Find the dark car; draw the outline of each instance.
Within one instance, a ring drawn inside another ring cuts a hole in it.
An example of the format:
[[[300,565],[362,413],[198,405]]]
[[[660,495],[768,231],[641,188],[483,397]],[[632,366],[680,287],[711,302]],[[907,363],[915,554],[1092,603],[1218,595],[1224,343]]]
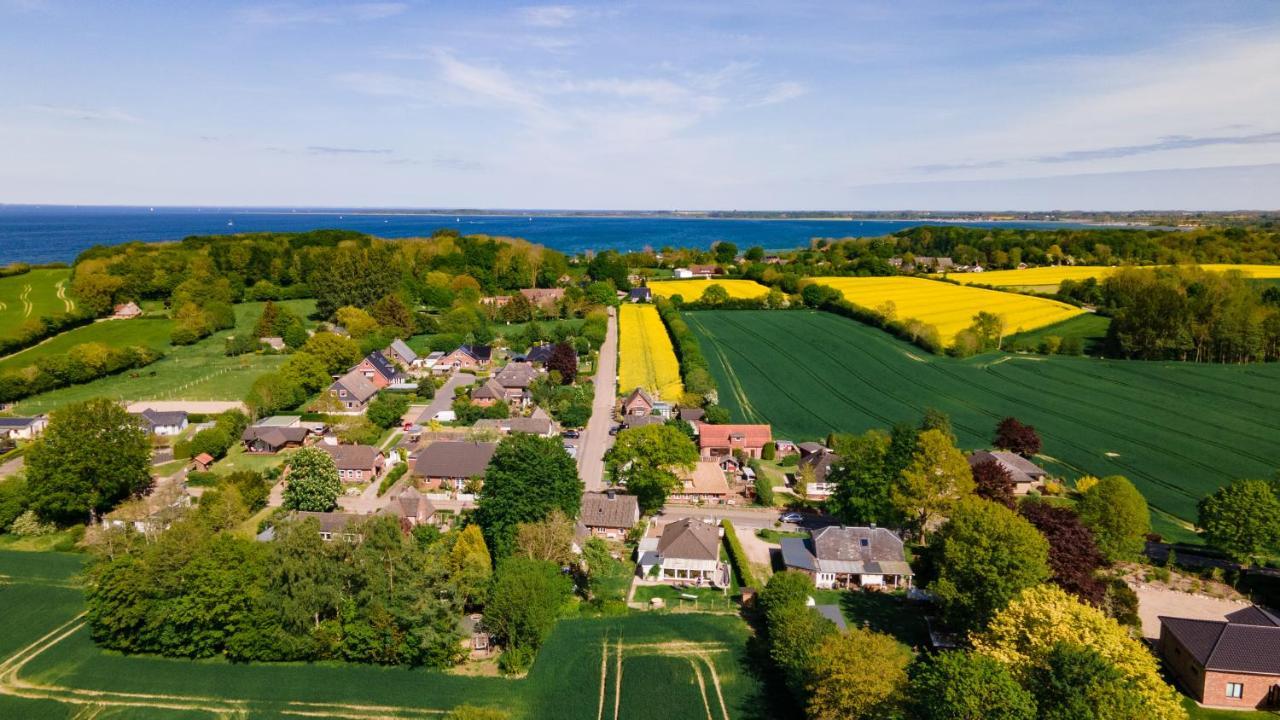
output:
[[[571,429],[566,429],[561,434],[562,438],[575,439],[580,437],[579,431]]]

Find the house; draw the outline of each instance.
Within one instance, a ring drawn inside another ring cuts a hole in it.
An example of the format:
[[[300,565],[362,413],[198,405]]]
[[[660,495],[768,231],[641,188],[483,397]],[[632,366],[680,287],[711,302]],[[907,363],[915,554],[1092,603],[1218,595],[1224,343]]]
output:
[[[670,583],[708,585],[720,588],[727,588],[729,584],[729,570],[727,564],[720,561],[720,536],[718,527],[694,518],[686,518],[666,525],[658,537],[645,537],[638,548],[640,555],[638,570],[646,577],[655,571],[659,580]]]
[[[1161,630],[1157,646],[1172,674],[1193,698],[1204,705],[1238,709],[1253,709],[1280,705],[1280,616],[1255,605],[1226,615],[1225,620],[1206,620],[1160,616]]]
[[[669,500],[677,502],[701,502],[721,504],[731,499],[731,491],[720,463],[710,460],[698,461],[692,470],[679,469],[676,473],[683,486],[674,490],[669,495]]]
[[[627,429],[631,429],[653,425],[661,425],[665,423],[663,419],[656,415],[629,415],[623,416],[623,424]]]
[[[525,361],[535,366],[545,366],[550,359],[554,349],[554,344],[542,344],[531,347],[524,355]]]
[[[520,294],[524,296],[530,303],[543,309],[553,309],[557,303],[563,300],[565,293],[565,288],[533,288],[519,290]]]
[[[385,457],[379,449],[367,445],[330,443],[327,437],[325,442],[318,443],[317,447],[331,456],[337,468],[340,480],[345,483],[368,483],[382,475],[386,462]]]
[[[402,530],[407,533],[414,527],[421,525],[437,524],[436,508],[434,504],[414,487],[410,486],[389,497],[389,503],[378,514],[389,515],[399,518]]]
[[[654,403],[653,399],[642,388],[636,388],[623,400],[622,407],[622,411],[625,416],[646,416],[652,414]]]
[[[693,427],[696,435],[699,423],[705,419],[705,409],[694,407],[682,407],[677,410],[677,415],[679,419],[689,424]]]
[[[699,278],[709,278],[721,274],[720,268],[715,265],[691,265],[689,269],[692,277]]]
[[[915,268],[933,272],[945,272],[954,269],[955,264],[952,258],[948,257],[915,256]]]
[[[482,407],[491,407],[506,400],[506,391],[498,381],[493,378],[489,378],[478,388],[472,391],[471,396],[471,400],[472,404]]]
[[[242,434],[242,441],[247,452],[254,453],[277,453],[285,449],[302,447],[310,434],[310,430],[304,426],[282,427],[255,425],[246,428]]]
[[[1034,489],[1039,488],[1048,476],[1048,472],[1015,453],[1004,451],[978,451],[971,454],[968,458],[969,466],[973,467],[986,462],[995,462],[1003,468],[1014,481],[1014,494],[1019,495],[1024,495]]]
[[[490,296],[482,297],[480,301],[481,304],[495,309],[503,307],[511,303],[512,297],[508,295],[502,295],[500,296]]]
[[[348,542],[359,542],[363,539],[358,527],[366,518],[363,516],[341,512],[322,512],[296,511],[290,515],[295,522],[302,522],[308,520],[315,520],[319,526],[319,534],[323,541],[341,540]]]
[[[855,588],[911,587],[913,573],[905,558],[902,540],[894,533],[884,528],[833,526],[818,529],[812,533],[810,538],[782,538],[781,545],[783,563],[787,568],[805,572],[813,578],[817,588],[824,589],[838,588],[844,589]]]
[[[676,279],[689,279],[693,277],[692,271],[688,268],[675,268],[673,272]]]
[[[375,351],[370,353],[357,365],[351,371],[358,372],[375,385],[378,390],[383,389],[402,380],[402,374],[396,366],[383,354]]]
[[[786,439],[778,439],[774,441],[775,447],[776,456],[780,458],[790,454],[799,454],[799,448],[793,441]]]
[[[447,354],[436,363],[434,371],[439,372],[447,372],[455,370],[477,370],[487,366],[491,362],[492,350],[491,346],[464,344]]]
[[[652,292],[647,286],[633,287],[628,294],[628,300],[633,303],[646,302],[651,302],[652,298]]]
[[[158,533],[168,529],[172,523],[180,519],[191,505],[191,498],[182,482],[161,482],[145,497],[126,501],[102,517],[102,525],[106,528],[130,528],[135,531],[147,535]]]
[[[509,403],[522,406],[527,405],[531,397],[530,388],[534,381],[540,373],[530,362],[511,362],[494,375],[494,379],[504,389],[504,399]]]
[[[329,388],[329,392],[347,412],[360,413],[365,411],[369,403],[377,394],[379,387],[371,380],[357,367],[333,382]]]
[[[764,446],[772,440],[771,426],[765,424],[714,425],[703,422],[698,425],[698,442],[702,457],[706,459],[717,459],[740,451],[751,458],[760,459]]]
[[[259,339],[261,343],[266,345],[274,351],[279,352],[283,352],[287,350],[287,346],[282,337],[264,337]]]
[[[412,474],[420,479],[428,489],[442,488],[455,491],[462,490],[470,478],[482,478],[497,447],[497,443],[477,443],[461,441],[439,441],[429,445],[413,457]]]
[[[422,367],[425,369],[433,370],[445,356],[444,351],[433,351],[426,356],[422,361]]]
[[[806,454],[802,448],[798,466],[797,478],[801,477],[801,473],[812,473],[812,478],[802,490],[807,499],[816,500],[824,500],[834,493],[835,485],[827,480],[831,469],[838,467],[841,461],[841,457],[829,449],[822,446],[820,450]]]
[[[640,512],[637,500],[634,496],[620,493],[610,488],[603,493],[583,493],[579,521],[591,535],[611,540],[624,538],[627,532],[639,522]]]
[[[47,417],[42,415],[31,417],[0,417],[0,437],[6,437],[11,440],[31,440],[39,436],[47,426]]]
[[[188,414],[184,411],[158,411],[149,408],[133,415],[140,420],[142,424],[152,435],[163,436],[169,436],[178,435],[188,427]]]
[[[382,352],[385,357],[407,369],[417,369],[422,367],[423,359],[402,340],[397,338]]]
[[[216,460],[209,453],[200,453],[192,459],[191,469],[198,472],[208,472]]]
[[[132,319],[142,316],[142,311],[138,305],[131,301],[123,304],[114,305],[112,319]]]

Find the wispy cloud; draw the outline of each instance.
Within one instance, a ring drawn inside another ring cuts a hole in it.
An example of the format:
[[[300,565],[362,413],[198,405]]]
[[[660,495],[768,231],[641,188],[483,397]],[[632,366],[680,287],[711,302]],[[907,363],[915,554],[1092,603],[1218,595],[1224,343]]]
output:
[[[545,28],[558,28],[569,24],[582,15],[580,10],[568,5],[543,5],[525,7],[520,10],[520,16],[526,24],[536,27]]]
[[[390,155],[393,151],[390,149],[376,148],[372,149],[368,148],[358,148],[327,146],[313,146],[306,147],[307,152],[316,155]]]
[[[788,81],[776,84],[757,100],[749,104],[753,106],[764,106],[782,103],[808,94],[808,88],[801,83]]]
[[[65,106],[46,104],[27,105],[27,109],[34,111],[71,119],[98,122],[138,123],[142,120],[134,115],[114,107],[102,108],[97,108],[77,106]]]
[[[259,26],[281,26],[315,24],[334,24],[351,21],[369,21],[385,19],[399,15],[409,9],[408,3],[400,2],[367,2],[363,3],[341,4],[277,3],[244,7],[235,11],[235,18],[242,23]]]

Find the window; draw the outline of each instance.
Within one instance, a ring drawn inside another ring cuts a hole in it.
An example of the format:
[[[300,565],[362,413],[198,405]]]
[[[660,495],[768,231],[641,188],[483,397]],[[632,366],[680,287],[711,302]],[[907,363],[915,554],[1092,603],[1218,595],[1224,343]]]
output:
[[[1226,695],[1228,698],[1239,699],[1243,697],[1243,684],[1239,683],[1227,683],[1226,688]]]
[[[863,547],[868,547],[869,545],[869,540],[865,538],[861,538],[863,539],[860,539],[860,546]]]

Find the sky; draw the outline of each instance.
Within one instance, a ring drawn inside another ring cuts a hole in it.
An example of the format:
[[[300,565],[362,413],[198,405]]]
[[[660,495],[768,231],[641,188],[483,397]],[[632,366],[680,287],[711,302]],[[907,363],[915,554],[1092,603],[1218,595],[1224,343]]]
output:
[[[71,2],[67,0],[0,0],[0,203],[440,208],[861,210],[1280,209],[1280,1],[1158,1],[914,0],[814,3],[797,0],[535,4],[500,2]]]

